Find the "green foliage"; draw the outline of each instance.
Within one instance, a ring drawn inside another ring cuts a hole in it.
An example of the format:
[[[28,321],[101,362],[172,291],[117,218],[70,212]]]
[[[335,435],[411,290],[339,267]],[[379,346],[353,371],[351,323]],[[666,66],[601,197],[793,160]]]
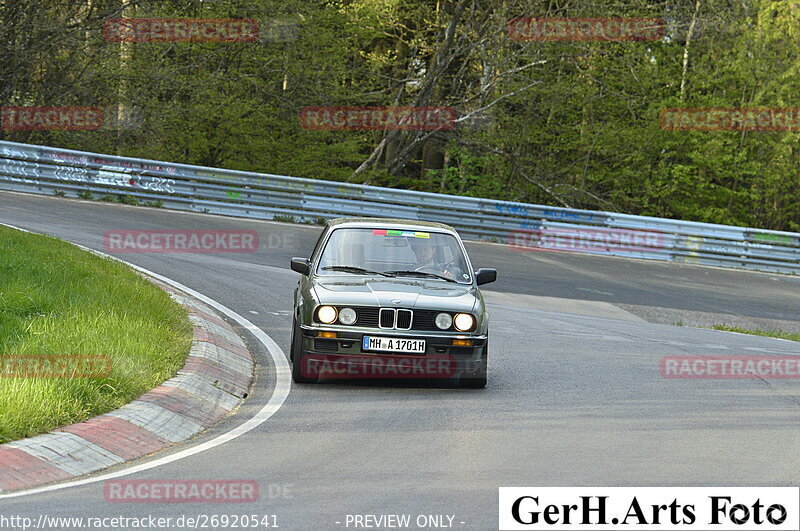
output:
[[[34,371],[27,377],[0,377],[0,443],[30,436],[111,411],[129,402],[174,375],[189,351],[192,327],[185,310],[170,299],[168,294],[123,265],[91,254],[59,240],[0,227],[0,373],[14,372],[16,367],[29,367],[23,360],[49,355],[58,360],[103,356],[110,358],[111,372],[107,376],[56,378]]]
[[[750,330],[737,327],[719,324],[711,326],[712,329],[760,336],[771,337],[800,342],[800,333],[787,332],[778,330],[771,330],[767,331],[763,330]]]
[[[128,195],[120,195],[115,197],[115,201],[122,204],[133,205],[139,205],[140,203],[138,199],[132,196]]]
[[[794,107],[800,90],[800,10],[796,0],[710,0],[654,3],[643,0],[554,4],[537,0],[508,0],[419,2],[414,0],[327,0],[323,2],[244,0],[165,2],[146,0],[129,4],[122,14],[128,17],[180,17],[278,19],[298,22],[298,31],[284,40],[268,38],[258,43],[109,43],[102,38],[103,20],[120,14],[119,0],[94,0],[90,11],[78,3],[38,2],[0,4],[0,105],[108,105],[109,128],[98,131],[8,131],[0,134],[11,140],[186,163],[409,189],[800,231],[800,132],[718,131],[666,131],[658,119],[663,108]],[[422,137],[427,131],[303,130],[297,116],[305,106],[413,106],[451,106],[461,112],[484,108],[487,120]],[[516,16],[591,17],[656,17],[665,21],[664,39],[651,42],[519,42],[508,39],[507,21]],[[461,15],[450,40],[445,35],[457,11]],[[384,139],[383,149],[354,175]]]

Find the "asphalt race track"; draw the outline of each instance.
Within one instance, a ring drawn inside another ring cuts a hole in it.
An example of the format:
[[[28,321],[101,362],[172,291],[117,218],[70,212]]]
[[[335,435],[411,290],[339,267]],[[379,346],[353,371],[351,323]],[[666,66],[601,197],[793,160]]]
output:
[[[800,386],[797,380],[715,380],[663,379],[658,360],[667,355],[799,355],[798,343],[708,330],[605,317],[602,310],[611,304],[651,306],[679,310],[734,314],[777,320],[799,320],[800,278],[565,253],[518,253],[498,244],[467,244],[474,267],[497,267],[499,280],[486,289],[507,294],[488,298],[492,324],[489,384],[483,391],[407,385],[350,384],[294,385],[279,411],[256,429],[219,447],[128,477],[134,479],[256,479],[261,487],[261,500],[255,505],[109,503],[103,499],[103,482],[0,500],[0,514],[31,516],[171,516],[209,514],[275,514],[282,529],[344,529],[347,514],[452,515],[455,529],[497,529],[498,486],[783,486],[800,483]],[[123,259],[184,284],[248,318],[288,353],[293,289],[298,275],[288,269],[289,257],[307,255],[319,235],[320,227],[254,221],[0,192],[0,221],[103,251],[104,232],[117,229],[251,229],[259,232],[262,249],[250,254],[118,254]],[[246,331],[239,331],[257,355],[257,381],[245,406],[204,435],[166,453],[204,442],[244,422],[268,401],[276,380],[268,354]],[[578,315],[569,310],[587,300],[602,303]],[[563,305],[563,313],[540,307],[545,296],[551,305]]]

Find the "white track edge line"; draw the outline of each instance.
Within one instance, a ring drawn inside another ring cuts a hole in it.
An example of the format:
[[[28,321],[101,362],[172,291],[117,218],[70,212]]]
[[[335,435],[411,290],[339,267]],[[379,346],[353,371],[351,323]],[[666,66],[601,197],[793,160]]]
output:
[[[269,352],[276,367],[276,383],[274,392],[265,406],[247,421],[233,429],[211,440],[164,457],[118,471],[94,477],[36,488],[18,492],[0,493],[0,500],[49,492],[93,483],[134,474],[189,457],[224,444],[248,432],[262,424],[276,413],[286,400],[291,387],[290,367],[283,351],[272,338],[248,320],[232,310],[212,299],[175,281],[101,252],[68,241],[68,243],[98,255],[121,262],[138,271],[176,288],[200,300],[236,321],[256,337]],[[32,232],[6,223],[0,223],[5,226],[25,232]]]

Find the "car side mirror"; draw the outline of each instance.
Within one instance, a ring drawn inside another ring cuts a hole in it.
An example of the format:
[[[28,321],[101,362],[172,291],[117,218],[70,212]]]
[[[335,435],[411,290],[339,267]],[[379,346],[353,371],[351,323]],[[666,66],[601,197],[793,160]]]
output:
[[[475,274],[477,285],[481,285],[493,282],[495,282],[497,277],[497,273],[496,269],[488,268],[481,268],[474,272]]]
[[[310,266],[311,264],[309,259],[298,257],[293,257],[291,260],[291,269],[305,276],[308,276],[310,272]]]

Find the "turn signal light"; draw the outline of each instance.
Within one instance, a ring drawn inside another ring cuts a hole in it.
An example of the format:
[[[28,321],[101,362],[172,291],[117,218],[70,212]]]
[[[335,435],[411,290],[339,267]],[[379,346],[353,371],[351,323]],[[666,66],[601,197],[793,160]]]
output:
[[[455,346],[464,346],[471,347],[472,345],[472,340],[468,339],[453,339],[452,341],[452,345]]]
[[[316,335],[318,336],[316,337],[329,338],[336,338],[337,336],[336,332],[326,331],[318,331]]]

